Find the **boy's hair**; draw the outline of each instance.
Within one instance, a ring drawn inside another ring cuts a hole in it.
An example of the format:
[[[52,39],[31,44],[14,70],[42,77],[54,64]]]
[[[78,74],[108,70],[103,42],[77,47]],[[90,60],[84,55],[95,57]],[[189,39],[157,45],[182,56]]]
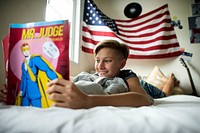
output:
[[[113,40],[102,40],[104,41],[100,41],[96,46],[94,50],[95,57],[97,55],[99,51],[103,48],[110,48],[116,50],[123,58],[127,59],[129,54],[129,49],[127,45],[122,43],[117,42],[119,41]]]

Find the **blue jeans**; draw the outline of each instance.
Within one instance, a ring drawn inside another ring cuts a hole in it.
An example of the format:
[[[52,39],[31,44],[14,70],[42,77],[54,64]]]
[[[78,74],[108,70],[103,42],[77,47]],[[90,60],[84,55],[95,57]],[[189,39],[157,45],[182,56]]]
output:
[[[151,84],[150,84],[143,80],[140,80],[140,82],[142,86],[147,93],[148,94],[153,98],[155,99],[158,98],[162,98],[167,96],[164,92],[159,89]]]

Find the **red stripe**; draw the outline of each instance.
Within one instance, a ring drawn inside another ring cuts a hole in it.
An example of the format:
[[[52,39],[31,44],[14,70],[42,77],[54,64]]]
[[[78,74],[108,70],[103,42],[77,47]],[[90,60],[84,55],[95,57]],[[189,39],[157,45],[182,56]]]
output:
[[[88,38],[84,36],[82,36],[82,40],[85,42],[90,43],[95,45],[100,41],[96,41],[90,38]]]
[[[145,48],[137,48],[129,47],[130,50],[145,51],[149,51],[161,49],[167,49],[172,48],[179,47],[179,44],[178,43],[174,43],[174,44],[163,45],[159,45]]]
[[[104,36],[117,37],[115,34],[116,33],[111,32],[97,31],[95,31],[88,29],[88,27],[83,26],[82,30],[91,34],[92,35],[100,36]]]
[[[167,36],[160,36],[155,38],[148,41],[130,41],[120,38],[121,40],[127,43],[137,45],[144,45],[152,43],[157,41],[168,40],[175,38],[176,38],[176,35],[171,35]]]
[[[164,27],[162,28],[161,28],[153,32],[145,33],[135,36],[137,35],[134,36],[132,35],[126,35],[125,33],[121,33],[121,31],[133,33],[136,31],[126,31],[122,29],[120,29],[120,36],[132,38],[139,37],[145,37],[152,36],[158,33],[166,31],[173,31],[173,28],[171,27]]]
[[[168,53],[164,54],[154,55],[129,55],[129,58],[136,59],[159,59],[164,58],[175,57],[180,55],[183,53],[181,51],[177,51],[177,52]]]
[[[82,46],[82,50],[85,52],[94,54],[93,53],[93,49],[92,49]]]

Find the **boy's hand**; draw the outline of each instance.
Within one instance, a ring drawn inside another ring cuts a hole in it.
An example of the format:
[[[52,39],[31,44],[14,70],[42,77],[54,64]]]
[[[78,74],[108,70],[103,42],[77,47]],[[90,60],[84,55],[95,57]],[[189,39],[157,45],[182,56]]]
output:
[[[0,87],[0,102],[6,102],[7,89],[5,84],[1,84]]]
[[[87,102],[88,96],[80,91],[75,85],[75,84],[67,80],[63,79],[56,79],[54,80],[49,82],[47,85],[49,87],[47,91],[46,91],[49,95],[49,99],[55,101],[54,106],[69,108],[77,109],[82,108],[87,108]]]

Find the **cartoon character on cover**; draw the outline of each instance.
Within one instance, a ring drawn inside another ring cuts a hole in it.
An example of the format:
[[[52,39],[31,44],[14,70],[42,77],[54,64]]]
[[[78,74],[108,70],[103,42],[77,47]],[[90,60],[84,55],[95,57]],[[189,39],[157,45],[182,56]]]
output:
[[[46,83],[50,81],[51,80],[61,77],[53,68],[49,62],[43,57],[40,55],[31,55],[30,52],[30,47],[28,43],[25,43],[21,45],[21,50],[23,54],[25,57],[24,61],[22,64],[22,74],[20,86],[21,95],[22,97],[21,106],[29,106],[31,105],[35,107],[49,107],[48,102],[47,95],[46,97],[45,89]]]

